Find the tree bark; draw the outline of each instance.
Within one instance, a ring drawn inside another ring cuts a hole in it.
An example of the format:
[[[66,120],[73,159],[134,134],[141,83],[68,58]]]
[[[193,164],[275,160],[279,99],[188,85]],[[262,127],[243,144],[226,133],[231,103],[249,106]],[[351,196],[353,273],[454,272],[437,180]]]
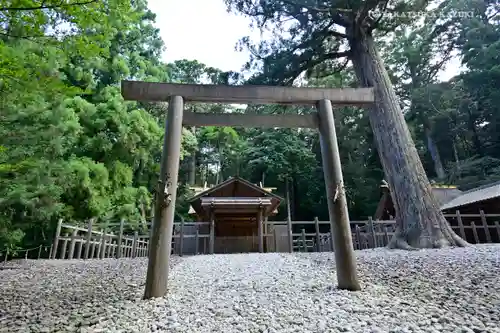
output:
[[[438,248],[448,246],[465,246],[469,244],[455,234],[444,217],[432,193],[430,184],[419,157],[396,96],[383,62],[376,48],[372,35],[360,29],[349,31],[349,42],[352,53],[351,59],[359,82],[364,87],[375,87],[375,102],[369,113],[370,122],[377,145],[380,158],[391,192],[396,213],[396,233],[388,246],[392,248],[410,249],[425,248]]]

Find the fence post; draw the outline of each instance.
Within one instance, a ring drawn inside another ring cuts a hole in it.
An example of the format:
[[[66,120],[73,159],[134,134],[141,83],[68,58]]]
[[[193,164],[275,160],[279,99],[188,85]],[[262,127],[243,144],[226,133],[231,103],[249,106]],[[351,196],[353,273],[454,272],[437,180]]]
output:
[[[119,233],[117,243],[117,250],[116,257],[117,259],[121,258],[122,254],[122,247],[123,237],[124,223],[124,219],[122,219],[120,220]]]
[[[97,241],[96,248],[97,246],[96,257],[97,259],[101,259],[102,245],[102,243],[104,235],[101,228],[101,230],[100,235],[96,237],[96,243]]]
[[[289,241],[289,252],[292,253],[293,253],[293,233],[292,222],[290,216],[288,216],[287,221],[288,243]]]
[[[53,244],[52,243],[50,247],[48,259],[51,259],[52,257],[53,248]]]
[[[268,218],[267,216],[263,218],[264,232],[263,240],[265,245],[266,251],[266,252],[270,252],[270,242],[269,223]]]
[[[302,243],[304,252],[308,252],[306,241],[306,236],[305,229],[302,229],[301,234]]]
[[[378,247],[376,234],[375,229],[374,221],[373,220],[371,216],[369,218],[369,224],[370,232],[372,236],[372,244],[373,248],[377,248]]]
[[[76,238],[78,230],[77,232],[76,228],[75,231],[74,229],[71,236],[71,240],[69,252],[68,259],[73,259],[75,246],[76,242]]]
[[[274,251],[276,253],[278,253],[278,248],[279,248],[278,244],[279,244],[277,232],[277,230],[275,226],[276,225],[273,225],[273,229]]]
[[[486,240],[488,243],[492,243],[492,240],[489,228],[486,217],[483,210],[480,210],[481,219],[483,227],[485,232]]]
[[[83,246],[83,240],[84,239],[80,238],[77,243],[77,250],[76,259],[81,259]]]
[[[465,229],[463,223],[460,213],[460,211],[458,210],[456,210],[456,214],[457,220],[459,227],[461,235],[461,236],[465,241],[466,239]]]
[[[477,244],[479,243],[479,239],[475,223],[473,222],[471,222],[471,225],[472,229],[475,242]]]
[[[101,240],[100,249],[99,258],[103,260],[106,256],[106,243],[107,229],[108,229],[106,225],[103,230],[100,232],[102,232],[100,242]]]
[[[129,246],[129,241],[131,240],[127,237],[125,237],[124,240],[124,247],[125,251],[124,253],[124,257],[131,257],[131,246]]]
[[[209,247],[209,254],[214,254],[214,250],[215,234],[215,222],[214,217],[215,219],[213,212],[211,212],[210,215],[210,222]]]
[[[260,208],[258,214],[257,213],[258,233],[258,243],[259,253],[263,253],[264,251],[264,227],[263,223],[264,223],[263,219],[262,208]]]
[[[389,235],[387,226],[384,226],[384,230],[385,242],[385,246],[388,246],[390,242],[390,237]]]
[[[91,241],[91,253],[90,257],[91,259],[98,258],[99,252],[99,248],[100,244],[99,239],[96,235],[96,237],[92,236]]]
[[[361,236],[360,229],[358,225],[356,225],[355,228],[356,235],[358,247],[358,250],[361,250],[362,249]]]
[[[62,223],[62,219],[59,219],[58,222],[55,235],[54,241],[51,255],[52,254],[51,258],[54,259],[56,258],[58,247],[59,240],[61,231]]]
[[[65,259],[66,255],[67,246],[68,242],[68,237],[69,237],[68,233],[65,233],[64,236],[65,240],[64,238],[63,244],[60,255],[60,259]]]
[[[497,221],[494,222],[498,238],[499,242],[500,240],[500,223]]]
[[[114,257],[114,247],[113,249],[114,233],[112,232],[110,232],[107,240],[106,247],[106,251],[105,255],[107,259],[108,258]]]
[[[314,218],[315,225],[316,237],[317,251],[320,252],[321,252],[320,243],[321,239],[320,238],[320,232],[318,216]]]
[[[25,253],[25,260],[29,259],[28,258],[28,256],[29,250],[26,250]]]
[[[39,246],[39,247],[37,259],[40,259],[41,257],[42,245]]]
[[[185,218],[181,217],[180,227],[179,238],[179,256],[181,256],[183,255],[183,251],[184,233],[184,219]]]
[[[136,230],[134,233],[132,245],[132,252],[131,257],[134,258],[136,257],[137,246],[138,238],[138,233]]]
[[[197,226],[195,234],[195,255],[199,254],[199,231]]]
[[[329,233],[330,237],[330,243],[331,251],[334,252],[335,250],[334,239],[333,235],[333,231],[331,229]]]
[[[84,255],[84,259],[89,259],[91,242],[92,236],[92,232],[93,218],[91,218],[90,220],[89,218],[88,225],[86,239],[86,243]]]
[[[124,235],[123,240],[121,247],[121,258],[125,258],[128,257],[128,240]]]

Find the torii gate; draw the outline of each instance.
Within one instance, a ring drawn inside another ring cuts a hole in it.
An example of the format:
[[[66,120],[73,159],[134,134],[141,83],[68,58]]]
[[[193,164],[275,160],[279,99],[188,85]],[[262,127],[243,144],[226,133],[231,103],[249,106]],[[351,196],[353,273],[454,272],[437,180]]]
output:
[[[374,93],[372,88],[348,88],[344,89],[287,87],[275,86],[231,86],[159,83],[131,81],[121,81],[122,94],[125,100],[152,102],[169,101],[166,123],[158,186],[156,193],[154,221],[150,242],[149,260],[144,298],[161,297],[167,293],[167,287],[174,220],[182,131],[182,126],[213,126],[309,128],[318,128],[320,133],[320,141],[329,215],[333,237],[338,285],[339,289],[360,290],[354,253],[337,139],[332,104],[364,106],[374,103]],[[269,115],[196,113],[184,111],[184,102],[197,102],[239,104],[258,104],[315,105],[319,112],[305,115]]]

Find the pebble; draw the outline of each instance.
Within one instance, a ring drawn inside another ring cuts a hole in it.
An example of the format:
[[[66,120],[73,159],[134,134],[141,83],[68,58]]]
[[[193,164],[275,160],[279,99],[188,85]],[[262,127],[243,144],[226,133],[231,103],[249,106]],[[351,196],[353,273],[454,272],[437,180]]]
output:
[[[143,301],[142,297],[147,261],[143,258],[132,258],[96,260],[29,260],[10,264],[13,269],[0,270],[0,332],[185,332],[246,332],[253,333],[262,332],[277,333],[292,332],[315,333],[332,332],[377,333],[389,332],[408,333],[484,332],[499,333],[500,303],[500,245],[491,244],[459,248],[413,251],[379,249],[356,251],[360,279],[363,289],[358,292],[349,292],[336,289],[334,253],[258,254],[208,255],[179,258],[173,256],[168,297]]]

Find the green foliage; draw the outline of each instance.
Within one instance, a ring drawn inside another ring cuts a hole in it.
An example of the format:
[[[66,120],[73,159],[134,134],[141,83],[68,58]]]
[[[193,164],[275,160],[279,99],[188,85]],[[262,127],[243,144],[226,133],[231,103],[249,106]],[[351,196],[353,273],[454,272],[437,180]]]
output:
[[[49,244],[58,218],[79,223],[91,217],[99,217],[99,224],[124,218],[136,229],[150,214],[158,174],[163,138],[165,105],[127,102],[120,95],[119,84],[122,79],[192,83],[233,84],[242,82],[240,73],[222,71],[196,61],[179,60],[167,65],[160,62],[163,45],[145,0],[130,2],[118,0],[63,6],[57,1],[40,1],[0,1],[0,251]],[[430,1],[410,1],[387,3],[383,1],[318,1],[281,1],[227,0],[229,8],[253,17],[256,24],[273,29],[273,38],[255,46],[245,37],[241,45],[251,48],[254,57],[247,65],[257,73],[246,83],[292,84],[305,73],[301,85],[327,87],[356,86],[355,76],[349,62],[339,61],[341,56],[349,56],[345,35],[356,33],[350,25],[355,15],[371,28],[401,102],[411,131],[428,175],[434,179],[437,159],[443,164],[446,177],[442,182],[459,185],[466,189],[500,179],[500,107],[498,54],[500,37],[496,2],[475,2],[447,1],[436,3],[434,9],[425,8]],[[296,220],[328,219],[318,133],[304,129],[246,129],[225,127],[183,129],[179,193],[176,216],[186,218],[191,194],[186,180],[193,161],[196,167],[196,185],[214,184],[235,175],[276,188],[276,193],[285,197],[288,181],[292,215]],[[365,219],[374,213],[380,195],[379,185],[384,176],[366,113],[356,108],[346,107],[334,111],[351,219]],[[216,104],[187,104],[189,111],[272,114],[277,113],[305,114],[312,111],[305,107],[249,106],[243,109]],[[460,55],[468,71],[447,82],[438,82],[437,74],[455,53]],[[428,11],[428,17],[420,20],[402,13],[410,11]],[[453,11],[475,11],[474,17],[451,15]],[[336,27],[337,23],[348,26],[345,34]],[[284,218],[287,210],[282,206],[278,219]]]
[[[158,61],[163,48],[163,44],[154,25],[154,15],[147,8],[145,1],[127,2],[119,0],[102,2],[98,1],[64,6],[55,1],[11,1],[2,3],[0,13],[0,91],[1,109],[0,134],[1,138],[0,165],[0,251],[50,242],[57,219],[80,222],[96,216],[102,222],[124,218],[132,222],[144,219],[143,212],[150,212],[152,193],[158,174],[158,166],[163,138],[164,119],[156,116],[156,110],[149,106],[123,101],[118,86],[122,79],[131,78],[153,81],[168,81],[167,67]],[[182,157],[196,145],[196,138],[188,131],[184,131]]]

